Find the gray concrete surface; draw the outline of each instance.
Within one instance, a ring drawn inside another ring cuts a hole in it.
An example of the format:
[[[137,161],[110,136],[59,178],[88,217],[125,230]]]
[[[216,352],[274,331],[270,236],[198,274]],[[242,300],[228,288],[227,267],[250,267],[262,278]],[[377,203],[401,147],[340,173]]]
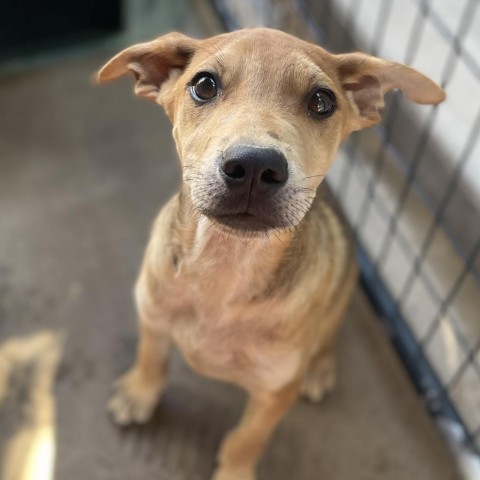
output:
[[[237,421],[245,398],[238,389],[196,376],[175,354],[169,385],[153,421],[146,427],[119,429],[110,422],[104,408],[112,381],[132,362],[136,336],[131,290],[143,251],[151,222],[158,209],[178,185],[179,175],[169,123],[157,106],[134,98],[128,80],[103,88],[92,88],[88,77],[114,51],[98,51],[45,68],[0,79],[0,367],[0,401],[2,397],[2,379],[7,380],[0,409],[0,465],[13,465],[8,472],[4,467],[2,480],[52,479],[63,480],[132,479],[207,480],[214,465],[214,453],[223,434]],[[358,292],[352,305],[340,343],[340,382],[336,391],[319,406],[300,401],[279,428],[260,466],[260,480],[372,480],[453,480],[458,478],[452,461],[431,419],[427,416],[363,296]],[[19,473],[35,454],[35,446],[46,444],[44,429],[53,432],[50,444],[57,450],[51,476],[43,475],[54,455],[38,455],[36,474]],[[59,366],[51,358],[54,343],[34,341],[38,332],[52,332],[64,338]],[[48,369],[52,386],[40,374]]]

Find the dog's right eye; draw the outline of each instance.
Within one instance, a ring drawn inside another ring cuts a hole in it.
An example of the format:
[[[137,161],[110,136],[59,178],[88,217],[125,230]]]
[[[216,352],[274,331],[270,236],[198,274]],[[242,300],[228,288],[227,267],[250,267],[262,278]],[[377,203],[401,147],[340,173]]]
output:
[[[207,72],[201,72],[194,77],[190,85],[190,92],[193,99],[198,103],[205,103],[210,100],[214,98],[218,93],[218,89],[216,80],[213,75]]]

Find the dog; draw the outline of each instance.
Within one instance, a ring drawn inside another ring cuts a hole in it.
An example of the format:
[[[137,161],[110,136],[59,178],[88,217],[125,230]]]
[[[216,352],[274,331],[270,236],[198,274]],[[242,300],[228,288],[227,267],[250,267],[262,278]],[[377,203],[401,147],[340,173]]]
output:
[[[127,48],[111,59],[98,73],[99,83],[111,81],[131,71],[135,77],[135,93],[160,104],[173,124],[173,133],[182,169],[182,188],[161,211],[154,224],[135,291],[139,322],[139,344],[135,365],[119,380],[108,408],[119,425],[148,421],[165,385],[170,346],[175,343],[190,366],[199,373],[244,387],[250,397],[240,424],[222,441],[213,480],[254,480],[257,462],[276,426],[301,394],[315,402],[332,389],[336,381],[334,351],[338,330],[356,282],[356,267],[352,242],[340,218],[319,189],[342,141],[352,132],[378,123],[385,93],[398,88],[412,101],[421,104],[437,104],[446,98],[442,88],[413,68],[360,53],[332,54],[321,48],[276,30],[261,28],[241,30],[202,40],[193,39],[179,33],[169,33],[154,40]]]

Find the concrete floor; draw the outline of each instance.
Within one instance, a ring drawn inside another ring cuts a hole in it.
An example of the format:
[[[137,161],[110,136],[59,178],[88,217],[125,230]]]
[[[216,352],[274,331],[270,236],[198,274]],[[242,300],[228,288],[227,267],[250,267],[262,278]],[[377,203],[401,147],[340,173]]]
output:
[[[180,179],[168,122],[159,107],[133,97],[129,80],[103,88],[91,88],[89,77],[114,51],[99,50],[49,67],[0,79],[0,327],[0,447],[2,480],[26,480],[54,478],[58,480],[109,479],[207,480],[214,466],[215,450],[223,434],[234,424],[240,413],[245,396],[237,388],[195,376],[176,354],[167,391],[153,421],[145,427],[120,430],[109,421],[104,408],[111,383],[133,360],[136,335],[131,291],[151,223],[160,205],[173,193]],[[300,401],[279,428],[260,466],[260,479],[281,480],[374,480],[452,480],[460,478],[435,426],[422,407],[365,298],[359,290],[352,305],[340,343],[340,382],[336,391],[319,406]]]

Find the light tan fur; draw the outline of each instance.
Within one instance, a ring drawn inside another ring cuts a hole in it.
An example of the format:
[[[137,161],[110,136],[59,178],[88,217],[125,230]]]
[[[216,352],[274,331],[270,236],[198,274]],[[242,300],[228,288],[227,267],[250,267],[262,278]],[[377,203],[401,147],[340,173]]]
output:
[[[164,386],[169,346],[175,342],[192,368],[205,375],[235,383],[247,390],[251,398],[239,426],[228,435],[221,446],[215,480],[254,480],[256,464],[274,428],[301,393],[316,401],[335,384],[334,342],[355,283],[356,269],[350,239],[333,207],[317,191],[334,158],[340,143],[353,131],[379,122],[384,93],[398,87],[415,103],[441,103],[445,93],[429,79],[409,67],[359,53],[333,55],[319,47],[274,30],[252,28],[197,41],[175,32],[122,51],[99,72],[99,82],[110,81],[132,70],[136,78],[135,92],[162,105],[173,124],[173,132],[183,171],[182,188],[161,211],[155,223],[136,289],[136,298],[140,321],[140,338],[137,362],[120,381],[109,408],[119,424],[147,421]],[[227,203],[229,193],[218,176],[218,166],[228,149],[237,144],[279,150],[288,161],[288,181],[263,215],[264,229],[251,230],[244,223],[224,225],[218,213]],[[194,103],[190,90],[192,78],[201,71],[215,72],[221,85],[215,98],[202,106]],[[308,97],[316,87],[326,87],[335,94],[337,108],[329,118],[312,118],[307,109]]]

